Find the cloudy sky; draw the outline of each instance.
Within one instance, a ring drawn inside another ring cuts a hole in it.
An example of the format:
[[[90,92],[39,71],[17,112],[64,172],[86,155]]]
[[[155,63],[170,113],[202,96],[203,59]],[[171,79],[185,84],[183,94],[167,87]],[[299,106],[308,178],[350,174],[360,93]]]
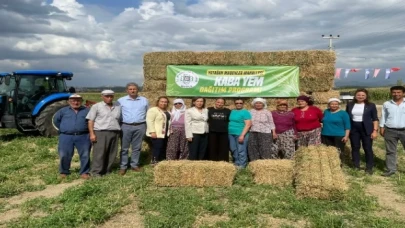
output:
[[[78,86],[123,85],[130,81],[143,83],[142,58],[144,52],[167,50],[191,50],[200,51],[223,50],[247,50],[258,51],[327,49],[329,42],[320,35],[340,35],[340,39],[333,41],[338,57],[336,67],[347,68],[379,68],[402,67],[401,71],[393,73],[391,80],[383,80],[383,71],[376,79],[364,80],[364,71],[350,74],[348,79],[340,79],[336,83],[369,83],[395,81],[401,77],[405,79],[405,6],[405,0],[388,0],[382,1],[360,0],[179,0],[164,1],[113,0],[0,0],[0,71],[11,71],[19,69],[52,69],[73,71],[76,75],[70,84]]]

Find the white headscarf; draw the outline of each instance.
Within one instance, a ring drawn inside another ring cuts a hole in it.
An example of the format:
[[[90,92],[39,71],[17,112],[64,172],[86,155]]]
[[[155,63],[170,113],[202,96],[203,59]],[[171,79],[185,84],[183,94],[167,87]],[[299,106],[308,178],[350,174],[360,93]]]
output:
[[[254,107],[254,106],[256,102],[260,102],[264,105],[264,109],[268,108],[267,107],[267,103],[265,99],[261,98],[256,98],[251,102],[253,103],[251,103],[253,107]]]
[[[184,101],[181,99],[176,99],[173,101],[173,105],[172,109],[171,114],[173,118],[172,121],[178,121],[181,116],[181,114],[185,112],[186,108]],[[181,103],[182,105],[182,107],[180,109],[176,109],[176,108],[174,104],[176,104],[177,103]]]

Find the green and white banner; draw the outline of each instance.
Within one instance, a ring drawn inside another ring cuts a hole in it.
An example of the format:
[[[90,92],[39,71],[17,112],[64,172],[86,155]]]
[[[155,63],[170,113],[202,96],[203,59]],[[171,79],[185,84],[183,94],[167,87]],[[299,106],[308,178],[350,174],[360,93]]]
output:
[[[189,65],[169,65],[167,68],[167,81],[166,92],[167,96],[193,96],[216,97],[295,97],[299,96],[299,67],[295,66],[211,66]]]

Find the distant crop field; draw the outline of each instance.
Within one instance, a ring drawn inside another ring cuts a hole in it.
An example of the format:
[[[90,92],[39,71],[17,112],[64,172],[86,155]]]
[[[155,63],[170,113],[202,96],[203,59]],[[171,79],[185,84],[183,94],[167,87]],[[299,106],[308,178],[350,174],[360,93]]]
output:
[[[367,89],[369,93],[369,97],[370,101],[377,103],[380,103],[391,99],[390,88],[391,87],[380,87],[378,88],[365,88]],[[348,92],[353,95],[357,88],[347,88],[343,89],[337,89],[341,92]]]

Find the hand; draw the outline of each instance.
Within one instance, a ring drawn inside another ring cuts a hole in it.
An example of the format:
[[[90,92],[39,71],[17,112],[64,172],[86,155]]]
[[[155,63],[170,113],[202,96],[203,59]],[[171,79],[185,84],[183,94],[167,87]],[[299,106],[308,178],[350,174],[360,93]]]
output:
[[[385,133],[385,128],[380,128],[380,134],[383,138]]]
[[[242,144],[244,143],[244,136],[240,135],[242,136],[239,136],[238,141],[241,145]]]
[[[95,134],[90,134],[90,138],[91,142],[95,143],[96,141],[97,143],[97,138]]]
[[[278,135],[274,132],[273,133],[273,140],[274,140],[278,139]]]
[[[151,138],[152,138],[156,139],[157,137],[156,133],[155,132],[151,132],[153,133],[149,133],[151,134]]]
[[[348,141],[348,137],[346,136],[344,137],[343,137],[341,141],[344,143],[346,143]]]
[[[373,133],[371,135],[371,139],[376,139],[378,135],[377,132],[378,131],[373,131]]]
[[[298,135],[294,135],[293,137],[295,142],[296,141],[298,140]]]
[[[188,143],[189,142],[192,142],[192,138],[187,138]]]

